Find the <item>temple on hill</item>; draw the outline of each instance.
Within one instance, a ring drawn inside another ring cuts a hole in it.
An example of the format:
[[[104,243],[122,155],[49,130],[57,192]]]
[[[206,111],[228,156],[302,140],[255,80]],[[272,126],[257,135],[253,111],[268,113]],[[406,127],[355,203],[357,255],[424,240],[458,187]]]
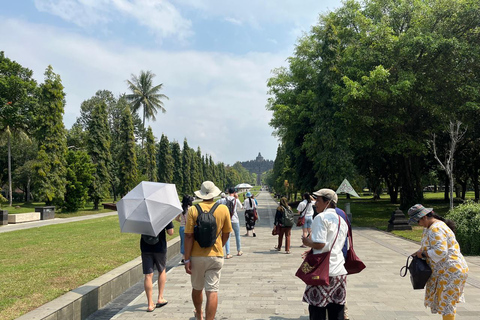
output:
[[[274,161],[272,160],[265,160],[261,154],[260,151],[259,153],[255,160],[245,161],[246,162],[241,162],[241,165],[245,168],[251,173],[256,173],[257,175],[257,179],[256,183],[257,185],[261,185],[261,175],[265,172],[273,168]]]

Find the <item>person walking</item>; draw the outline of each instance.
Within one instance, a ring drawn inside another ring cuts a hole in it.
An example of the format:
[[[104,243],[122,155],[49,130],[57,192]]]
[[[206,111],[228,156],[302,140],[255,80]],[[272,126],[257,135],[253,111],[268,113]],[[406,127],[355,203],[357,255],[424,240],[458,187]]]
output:
[[[274,247],[276,251],[281,251],[283,239],[285,235],[285,254],[290,254],[291,253],[290,249],[291,231],[293,224],[293,220],[290,226],[285,216],[285,215],[291,213],[293,218],[293,214],[289,206],[285,197],[280,199],[280,204],[277,208],[275,216],[275,221],[274,223],[277,228],[278,236],[278,244]]]
[[[183,209],[182,213],[177,216],[176,220],[180,222],[179,233],[181,241],[181,245],[180,252],[182,254],[182,258],[181,262],[183,265],[184,261],[184,255],[185,251],[184,247],[185,237],[185,233],[186,215],[189,209],[193,202],[193,198],[189,195],[184,195],[182,199],[182,209]]]
[[[430,307],[432,313],[442,314],[443,320],[454,320],[456,312],[456,304],[459,302],[464,302],[464,289],[468,274],[469,269],[465,259],[461,253],[460,248],[455,236],[455,225],[453,221],[447,220],[435,214],[432,208],[425,208],[422,204],[417,204],[408,209],[409,222],[416,223],[424,228],[420,249],[412,255],[425,259],[427,263],[432,269],[432,273],[425,287],[425,296],[424,301],[425,307]]]
[[[203,302],[203,290],[205,289],[206,297],[205,318],[208,320],[214,320],[218,304],[218,294],[221,272],[224,262],[223,246],[224,246],[232,229],[229,211],[225,205],[215,203],[213,199],[221,193],[220,189],[211,181],[204,181],[201,186],[200,190],[195,191],[195,196],[203,200],[200,204],[193,206],[188,210],[185,231],[185,267],[186,273],[191,275],[192,293],[192,299],[195,309],[195,316],[197,320],[203,320],[202,304]],[[206,239],[213,245],[205,246],[204,242]],[[216,238],[212,239],[209,237],[213,232]],[[214,219],[209,215],[213,215]]]
[[[222,203],[228,206],[230,211],[231,209],[234,213],[230,212],[232,228],[234,232],[235,236],[237,253],[237,256],[242,256],[243,252],[241,251],[241,247],[240,230],[239,221],[237,209],[241,209],[244,207],[241,203],[238,198],[238,194],[234,188],[229,188],[228,194]],[[225,245],[226,259],[229,259],[233,257],[230,253],[230,235]]]
[[[144,277],[144,289],[146,294],[148,306],[146,312],[153,312],[157,308],[165,306],[168,302],[165,300],[163,295],[166,282],[166,266],[167,246],[166,233],[173,236],[174,230],[173,222],[169,222],[165,228],[155,237],[142,235],[140,239],[140,243],[142,266]],[[156,304],[153,301],[153,282],[154,266],[156,266],[158,273],[158,296]]]
[[[249,236],[251,230],[253,237],[256,237],[255,230],[254,231],[256,219],[254,209],[255,211],[256,205],[255,201],[251,198],[252,196],[251,192],[249,190],[246,194],[246,198],[243,205],[245,209],[245,216],[246,228],[247,232],[244,236]]]
[[[303,244],[313,249],[313,253],[316,254],[331,251],[329,262],[329,285],[317,286],[307,285],[303,295],[303,302],[309,303],[309,308],[310,320],[325,320],[328,309],[328,319],[344,320],[344,307],[346,299],[346,288],[347,272],[344,266],[345,261],[342,251],[348,232],[348,227],[341,217],[336,213],[335,209],[338,198],[335,192],[330,189],[321,189],[313,193],[316,197],[316,209],[319,213],[314,219],[312,226],[312,232],[310,237],[302,237]]]
[[[312,198],[309,193],[304,193],[303,196],[303,201],[301,201],[297,207],[297,212],[301,213],[300,214],[300,217],[305,217],[305,222],[302,227],[303,236],[306,237],[311,233],[311,228],[313,221],[313,217],[314,211],[313,207],[314,201],[313,203]],[[302,243],[301,247],[306,247]]]

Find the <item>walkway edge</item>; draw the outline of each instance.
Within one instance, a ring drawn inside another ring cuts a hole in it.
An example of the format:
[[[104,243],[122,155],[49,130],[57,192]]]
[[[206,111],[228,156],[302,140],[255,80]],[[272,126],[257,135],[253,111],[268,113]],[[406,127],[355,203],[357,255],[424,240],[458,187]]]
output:
[[[140,256],[133,260],[57,298],[16,319],[19,320],[84,320],[93,313],[107,304],[143,278],[143,274]],[[180,236],[168,241],[167,260],[169,260],[180,253]]]

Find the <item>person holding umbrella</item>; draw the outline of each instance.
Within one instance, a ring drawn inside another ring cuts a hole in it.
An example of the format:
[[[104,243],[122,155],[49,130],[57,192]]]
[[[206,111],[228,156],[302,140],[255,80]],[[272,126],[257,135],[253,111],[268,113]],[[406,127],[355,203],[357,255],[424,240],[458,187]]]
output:
[[[221,271],[224,263],[224,257],[223,248],[228,238],[232,228],[229,209],[223,204],[215,203],[214,198],[220,194],[221,190],[211,181],[206,181],[202,183],[200,190],[194,192],[195,196],[203,200],[200,204],[193,206],[188,210],[185,231],[185,261],[184,259],[186,273],[191,275],[192,293],[192,298],[195,309],[195,315],[196,319],[203,319],[202,311],[203,295],[203,290],[205,289],[207,301],[206,302],[206,320],[213,320],[217,311],[218,301],[218,294]]]
[[[152,312],[155,308],[159,308],[164,306],[168,303],[163,296],[166,280],[166,266],[167,246],[166,233],[173,236],[174,228],[172,221],[155,237],[142,235],[140,242],[141,255],[143,272],[145,276],[144,281],[144,287],[148,303],[147,312]],[[158,271],[158,298],[156,304],[153,301],[153,282],[154,264]]]

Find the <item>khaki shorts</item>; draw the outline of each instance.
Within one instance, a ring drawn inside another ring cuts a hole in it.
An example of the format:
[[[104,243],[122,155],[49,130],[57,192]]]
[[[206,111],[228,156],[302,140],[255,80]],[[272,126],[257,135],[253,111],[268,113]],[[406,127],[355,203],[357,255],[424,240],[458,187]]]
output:
[[[201,290],[205,289],[205,291],[214,292],[219,291],[219,286],[221,271],[224,261],[224,257],[190,257],[191,263],[191,281],[193,289],[200,291]]]

